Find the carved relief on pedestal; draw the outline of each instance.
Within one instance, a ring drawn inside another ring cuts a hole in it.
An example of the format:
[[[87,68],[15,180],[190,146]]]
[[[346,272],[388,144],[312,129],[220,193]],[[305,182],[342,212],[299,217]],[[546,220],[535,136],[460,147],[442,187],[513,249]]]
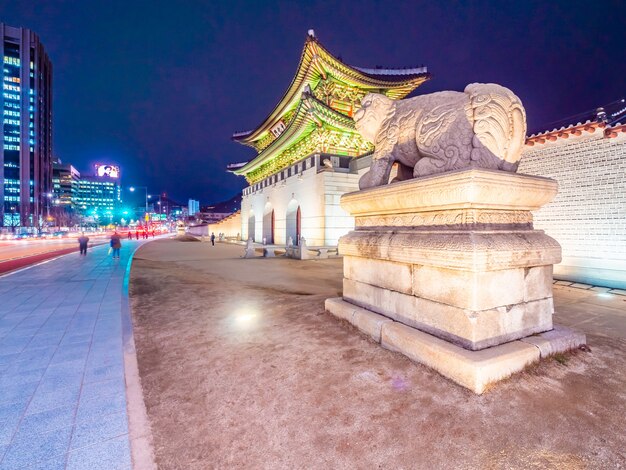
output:
[[[435,226],[439,229],[449,226],[466,225],[489,225],[512,226],[524,226],[532,229],[532,214],[528,211],[508,211],[465,209],[461,210],[435,211],[414,214],[383,215],[373,216],[362,216],[355,219],[356,228],[375,227],[423,227]]]

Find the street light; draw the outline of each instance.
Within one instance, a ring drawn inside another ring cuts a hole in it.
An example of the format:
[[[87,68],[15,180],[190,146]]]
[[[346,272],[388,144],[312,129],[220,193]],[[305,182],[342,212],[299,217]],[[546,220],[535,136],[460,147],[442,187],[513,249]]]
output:
[[[136,187],[132,186],[128,189],[132,192],[134,192],[136,188],[137,189],[144,189],[145,193],[145,211],[147,214],[148,210],[148,197],[147,188],[146,186],[142,186]]]
[[[51,198],[55,195],[53,193],[47,192],[49,193],[45,193],[46,199],[46,221],[49,222],[50,220],[50,202]]]

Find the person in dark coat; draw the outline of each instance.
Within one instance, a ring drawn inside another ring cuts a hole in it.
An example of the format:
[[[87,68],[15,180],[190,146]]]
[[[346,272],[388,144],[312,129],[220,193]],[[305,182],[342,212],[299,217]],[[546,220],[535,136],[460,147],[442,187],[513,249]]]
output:
[[[79,246],[80,250],[80,255],[86,255],[88,246],[89,238],[90,237],[85,236],[85,234],[83,231],[81,235],[78,239]]]
[[[120,258],[121,240],[121,239],[120,235],[116,232],[114,232],[114,233],[111,237],[110,245],[112,249],[112,256],[115,260],[115,258]]]
[[[212,245],[213,247],[215,244],[215,235],[213,231],[210,238]]]

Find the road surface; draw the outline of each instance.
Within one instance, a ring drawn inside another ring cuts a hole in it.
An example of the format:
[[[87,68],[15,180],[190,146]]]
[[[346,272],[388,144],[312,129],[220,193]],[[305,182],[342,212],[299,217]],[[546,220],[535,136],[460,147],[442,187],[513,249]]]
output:
[[[18,240],[7,240],[0,242],[0,274],[4,273],[74,251],[78,251],[78,247],[77,238],[50,239]],[[90,245],[99,245],[107,242],[109,235],[90,235]]]

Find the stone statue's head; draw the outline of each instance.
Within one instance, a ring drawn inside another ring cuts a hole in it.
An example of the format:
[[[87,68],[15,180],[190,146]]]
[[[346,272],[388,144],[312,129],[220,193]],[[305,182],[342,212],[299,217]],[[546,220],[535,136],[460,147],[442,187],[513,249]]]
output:
[[[393,113],[394,107],[394,101],[381,94],[371,93],[364,96],[361,102],[361,108],[355,113],[354,118],[357,130],[367,140],[371,142],[375,142],[376,137],[383,123],[388,116]]]

